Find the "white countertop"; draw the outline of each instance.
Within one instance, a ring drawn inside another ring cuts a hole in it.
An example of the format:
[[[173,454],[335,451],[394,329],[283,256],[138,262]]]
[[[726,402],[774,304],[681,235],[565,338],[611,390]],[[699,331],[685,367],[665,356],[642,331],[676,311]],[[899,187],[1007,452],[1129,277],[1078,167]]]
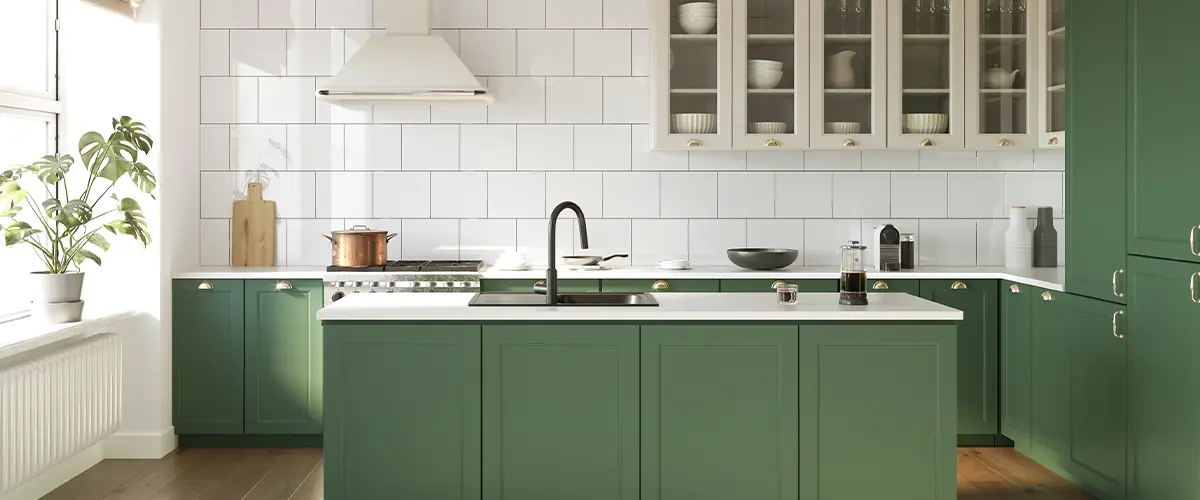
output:
[[[660,306],[597,307],[593,306],[544,307],[525,306],[497,307],[468,307],[473,293],[440,293],[435,294],[353,294],[320,310],[317,318],[326,321],[568,321],[582,320],[597,321],[702,321],[726,320],[747,321],[953,321],[963,319],[961,311],[906,294],[871,294],[869,306],[840,306],[837,293],[800,293],[797,305],[778,305],[775,293],[699,293],[653,294]]]
[[[173,279],[322,279],[326,272],[326,266],[291,266],[257,267],[209,266],[201,266],[194,268],[173,273]]]

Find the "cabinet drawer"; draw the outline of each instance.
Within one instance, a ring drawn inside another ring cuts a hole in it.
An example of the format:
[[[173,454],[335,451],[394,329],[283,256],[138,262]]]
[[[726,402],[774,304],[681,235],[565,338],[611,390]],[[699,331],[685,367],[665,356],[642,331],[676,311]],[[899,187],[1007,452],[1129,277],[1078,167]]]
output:
[[[630,292],[634,293],[643,292],[667,293],[676,292],[721,292],[720,280],[676,279],[672,280],[664,279],[638,279],[636,280],[603,280],[601,284],[602,292]]]
[[[542,279],[513,280],[482,280],[480,289],[484,292],[523,292],[532,293],[536,283],[545,281]],[[560,292],[599,292],[601,289],[600,280],[562,280],[560,279],[558,283]]]
[[[907,293],[918,297],[920,293],[920,281],[913,279],[882,279],[874,280],[869,280],[868,289],[870,293]]]
[[[736,279],[734,280],[721,280],[720,286],[721,292],[760,292],[767,293],[774,292],[774,285],[778,280],[797,286],[799,292],[838,292],[838,280],[815,279],[797,280],[769,279]]]

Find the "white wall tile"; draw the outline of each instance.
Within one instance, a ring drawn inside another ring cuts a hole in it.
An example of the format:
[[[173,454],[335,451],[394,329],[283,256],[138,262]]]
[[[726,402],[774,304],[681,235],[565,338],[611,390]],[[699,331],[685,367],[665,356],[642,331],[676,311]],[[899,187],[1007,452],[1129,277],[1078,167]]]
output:
[[[1064,185],[1062,172],[1027,172],[1023,173],[1005,173],[1005,206],[1023,205],[1029,207],[1031,211],[1040,206],[1053,206],[1056,218],[1063,214]]]
[[[337,73],[343,66],[346,36],[344,32],[337,30],[293,30],[287,32],[287,75],[292,76],[331,76]]]
[[[900,172],[891,174],[891,217],[918,218],[945,218],[947,214],[947,174],[942,172]]]
[[[556,0],[488,0],[488,28],[539,29],[545,28],[547,3]]]
[[[257,3],[244,0],[200,0],[200,28],[256,28],[258,23]]]
[[[546,24],[548,28],[600,28],[603,24],[602,0],[548,0],[546,8]]]
[[[977,164],[978,170],[985,171],[1013,171],[1034,170],[1034,150],[1021,150],[1019,151],[977,151]]]
[[[454,123],[463,124],[488,122],[488,105],[484,103],[466,102],[438,102],[430,104],[432,123]],[[481,78],[481,85],[487,86],[486,79]]]
[[[460,32],[460,57],[473,74],[481,76],[510,76],[516,74],[516,32],[511,30],[469,30]]]
[[[201,123],[255,123],[258,119],[258,79],[254,78],[224,77],[203,77],[201,81]]]
[[[228,76],[230,69],[230,36],[228,30],[200,30],[200,76]]]
[[[689,259],[693,265],[724,265],[729,263],[726,250],[730,248],[746,248],[747,234],[747,222],[742,219],[691,219],[689,223]]]
[[[942,171],[971,170],[977,170],[978,164],[976,151],[919,151],[919,170]]]
[[[516,125],[463,125],[460,130],[461,136],[460,152],[461,158],[461,170],[469,171],[488,170],[495,171],[516,170]]]
[[[652,47],[650,35],[648,30],[632,30],[632,76],[650,76],[652,65]]]
[[[488,218],[488,174],[484,172],[432,172],[431,177],[431,192],[440,194],[431,198],[431,215],[435,218]]]
[[[840,247],[851,240],[862,241],[860,219],[807,219],[804,226],[805,232],[803,264],[807,266],[836,266],[840,264]]]
[[[833,174],[829,172],[780,172],[776,174],[775,187],[776,191],[775,202],[776,206],[775,217],[788,218],[829,218],[833,216]]]
[[[1040,149],[1034,151],[1034,169],[1038,170],[1057,171],[1065,171],[1066,161],[1064,149]]]
[[[546,177],[546,205],[543,216],[548,216],[552,209],[562,201],[572,201],[578,204],[588,219],[603,217],[603,174],[599,172],[547,172]],[[574,217],[573,212],[563,212],[562,217]]]
[[[920,236],[918,240],[918,265],[931,266],[976,265],[977,259],[977,225],[975,220],[943,219],[921,219],[920,224]]]
[[[232,201],[236,199],[238,195],[234,188],[237,174],[230,172],[200,172],[200,218],[223,218],[227,219],[232,217]]]
[[[545,79],[537,77],[496,77],[488,79],[489,92],[495,96],[496,101],[488,109],[488,122],[493,123],[545,123],[545,100],[546,96]]]
[[[632,54],[631,50],[632,36],[629,30],[587,30],[575,32],[575,76],[631,76],[632,66]]]
[[[371,29],[353,29],[341,31],[345,34],[343,45],[343,62],[348,61],[368,42],[370,38],[384,35],[386,31]],[[454,36],[455,40],[457,40],[457,36]]]
[[[918,170],[918,151],[901,151],[871,150],[873,151],[862,151],[862,170],[867,171],[905,171]]]
[[[546,194],[546,178],[543,172],[492,172],[487,175],[488,192],[487,197],[487,218],[539,218],[545,216]]]
[[[230,127],[226,125],[200,125],[200,171],[222,171],[230,169]]]
[[[436,29],[431,30],[431,34],[443,38],[453,51],[457,54],[460,52],[460,30]],[[376,0],[379,1],[391,1],[389,0]]]
[[[766,218],[775,216],[775,191],[774,187],[775,173],[759,172],[719,172],[718,177],[718,216],[722,218]]]
[[[516,220],[510,219],[465,219],[460,221],[460,259],[467,260],[483,260],[489,263],[493,262],[503,253],[516,251]]]
[[[662,172],[661,177],[661,217],[668,218],[716,218],[718,213],[717,206],[718,194],[717,185],[719,175],[715,172]]]
[[[373,216],[377,217],[410,219],[431,217],[431,174],[427,172],[375,172],[373,183]]]
[[[341,104],[334,104],[319,99],[316,104],[316,123],[325,123],[349,124],[356,123],[372,123],[373,107],[367,104],[349,102]],[[320,89],[327,87],[331,77],[315,77],[316,88]]]
[[[373,28],[373,0],[316,0],[316,27],[321,28]]]
[[[589,216],[586,222],[590,245],[588,249],[582,249],[579,238],[575,239],[574,255],[598,255],[605,256],[617,254],[631,254],[632,242],[632,221],[628,219],[594,219]],[[632,262],[631,258],[619,258],[607,261],[604,265],[608,267],[630,266]]]
[[[689,157],[689,170],[698,171],[734,171],[747,169],[747,156],[745,151],[694,151],[688,153]]]
[[[688,221],[680,219],[634,219],[632,223],[632,265],[654,265],[663,260],[688,259],[688,250],[689,238]]]
[[[517,125],[517,170],[539,170],[543,171],[558,170],[573,170],[573,154],[574,148],[573,129],[572,125]]]
[[[230,127],[229,137],[230,170],[245,171],[277,172],[288,169],[287,132],[287,127],[283,125],[238,125]]]
[[[642,29],[649,28],[649,3],[644,0],[604,0],[604,28],[625,28]]]
[[[287,61],[287,49],[286,32],[281,30],[232,30],[229,37],[230,63],[229,74],[237,76],[279,76],[284,75]]]
[[[770,171],[792,171],[804,169],[804,153],[801,151],[747,151],[747,170]]]
[[[306,77],[270,77],[259,79],[259,114],[258,118],[260,123],[315,123],[316,117],[315,79]]]
[[[276,202],[277,216],[281,218],[314,218],[316,205],[315,174],[311,172],[265,172],[261,173],[243,173],[234,188],[238,194],[237,199],[245,199],[246,186],[247,182],[261,182],[263,186],[263,198]]]
[[[319,235],[345,229],[342,219],[294,219],[286,221],[285,239],[286,243],[286,261],[288,265],[330,265],[330,242]]]
[[[528,261],[536,265],[545,266],[547,262],[548,236],[548,219],[517,219],[517,252],[526,254]],[[557,220],[555,249],[556,257],[572,255],[576,237],[577,237],[573,218],[564,218]]]
[[[340,171],[345,169],[345,130],[343,125],[288,125],[287,133],[288,170]]]
[[[953,172],[948,174],[948,216],[955,218],[1001,218],[1006,217],[1007,213],[1004,197],[1004,174],[989,172]]]
[[[231,236],[230,219],[204,219],[199,221],[199,228],[200,248],[199,261],[201,266],[226,266],[230,265]]]
[[[431,9],[432,26],[436,28],[487,28],[488,9],[487,0],[438,0],[432,2]]]
[[[603,117],[605,123],[620,123],[643,124],[648,123],[650,112],[650,82],[648,77],[609,77],[603,79]]]
[[[317,172],[316,177],[316,216],[320,218],[368,218],[373,216],[373,172]]]
[[[749,219],[747,223],[747,237],[746,246],[752,248],[782,248],[795,249],[803,253],[804,245],[804,229],[805,221],[800,219]],[[795,264],[799,265],[803,263],[802,254]]]
[[[402,170],[403,133],[405,129],[400,125],[352,125],[344,125],[345,145],[345,170],[369,170],[374,171],[397,170]],[[414,170],[421,170],[416,167],[421,165],[414,165]]]
[[[979,219],[977,223],[977,265],[984,266],[1005,266],[1005,234],[1008,227],[1008,221],[1003,219]],[[918,248],[921,242],[918,238]]]
[[[573,74],[574,49],[573,32],[568,30],[519,30],[517,36],[516,75],[521,76],[568,76]]]
[[[316,9],[315,0],[258,0],[259,16],[258,27],[263,28],[313,28],[315,24]]]
[[[604,103],[603,96],[604,88],[603,79],[598,77],[547,77],[546,82],[546,123],[600,123],[604,115]]]
[[[805,169],[812,171],[856,171],[862,169],[862,153],[858,151],[830,151],[810,150],[805,152]]]
[[[881,218],[890,217],[891,194],[889,173],[833,173],[833,195],[834,217],[841,218]]]
[[[574,164],[575,170],[631,170],[631,150],[632,132],[629,125],[575,125],[574,130]]]
[[[453,219],[404,219],[402,227],[402,258],[406,260],[439,259],[447,259],[451,260],[459,258],[460,236],[459,220]]]
[[[375,104],[372,115],[374,124],[396,124],[415,123],[419,124],[431,122],[431,106],[428,104],[406,103]]]
[[[404,170],[459,170],[459,158],[458,154],[460,146],[459,131],[459,126],[453,125],[403,125],[402,165]]]
[[[659,217],[660,209],[660,174],[644,172],[605,172],[603,178],[604,216],[611,218],[644,218]]]
[[[687,170],[689,158],[687,151],[651,151],[652,137],[651,128],[647,125],[632,125],[632,169],[646,171],[664,171]]]

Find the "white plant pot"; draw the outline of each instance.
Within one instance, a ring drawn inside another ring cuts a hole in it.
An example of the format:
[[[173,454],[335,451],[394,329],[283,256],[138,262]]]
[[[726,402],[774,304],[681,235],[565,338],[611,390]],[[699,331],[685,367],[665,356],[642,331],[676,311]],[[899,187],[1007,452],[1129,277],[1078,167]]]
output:
[[[35,320],[55,324],[79,322],[82,318],[82,313],[84,305],[84,301],[76,301],[74,302],[48,303],[31,303],[31,315]]]
[[[36,272],[29,275],[29,283],[30,301],[36,303],[62,303],[77,302],[81,301],[81,295],[84,278],[84,273],[79,272],[60,274],[51,274],[43,272]]]

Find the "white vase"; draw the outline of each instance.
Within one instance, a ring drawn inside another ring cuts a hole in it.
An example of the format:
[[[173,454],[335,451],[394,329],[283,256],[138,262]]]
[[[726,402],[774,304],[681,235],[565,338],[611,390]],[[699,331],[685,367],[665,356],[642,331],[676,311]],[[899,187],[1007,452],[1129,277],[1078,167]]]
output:
[[[84,277],[84,273],[80,272],[57,274],[53,274],[42,272],[37,272],[29,274],[29,301],[39,303],[55,303],[76,302],[80,301]]]
[[[1032,266],[1032,234],[1026,218],[1026,208],[1022,206],[1014,206],[1009,208],[1009,224],[1005,236],[1005,266],[1011,268],[1027,268]]]

